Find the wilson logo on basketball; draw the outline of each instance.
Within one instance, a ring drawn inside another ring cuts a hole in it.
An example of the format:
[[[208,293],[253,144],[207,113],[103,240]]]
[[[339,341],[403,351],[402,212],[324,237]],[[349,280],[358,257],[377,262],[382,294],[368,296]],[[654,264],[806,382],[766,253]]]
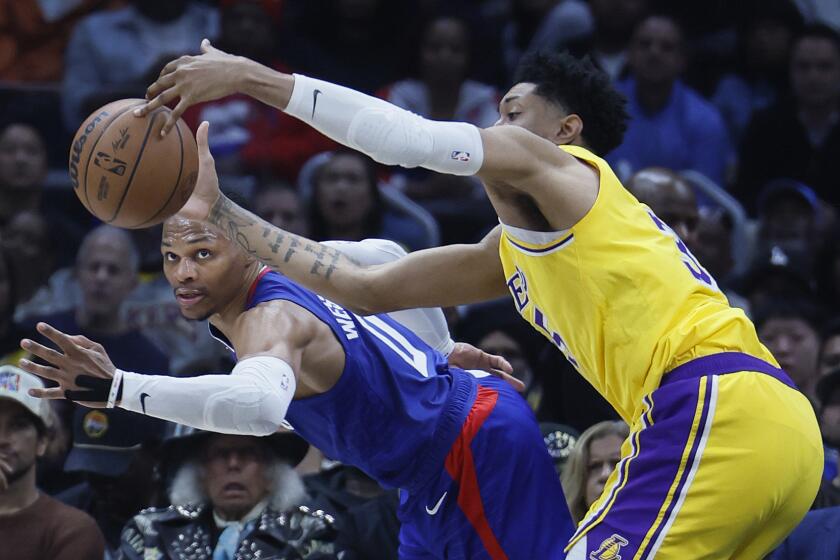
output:
[[[97,124],[101,122],[103,118],[109,116],[109,112],[103,111],[94,117],[92,121],[85,126],[83,132],[73,144],[71,148],[71,154],[69,168],[70,179],[74,189],[79,188],[78,173],[78,166],[80,162],[83,149],[88,137],[96,127]]]

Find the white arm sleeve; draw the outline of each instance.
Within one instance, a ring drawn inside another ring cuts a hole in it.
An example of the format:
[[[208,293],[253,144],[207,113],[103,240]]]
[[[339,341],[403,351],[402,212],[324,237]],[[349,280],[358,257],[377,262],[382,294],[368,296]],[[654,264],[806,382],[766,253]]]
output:
[[[284,360],[268,356],[256,356],[239,361],[229,375],[206,375],[189,378],[179,378],[156,375],[146,375],[129,372],[120,372],[122,380],[122,396],[119,407],[136,412],[205,430],[229,434],[262,436],[274,433],[284,419],[296,387],[294,372]],[[114,376],[116,385],[120,376]]]
[[[389,316],[416,334],[426,343],[436,350],[448,356],[455,344],[450,335],[444,314],[440,308],[418,308],[387,313]],[[326,241],[322,243],[338,250],[365,266],[387,263],[407,255],[406,251],[398,244],[390,240],[378,239],[366,239],[358,242],[346,241]]]
[[[380,163],[411,168],[420,166],[437,172],[458,175],[472,175],[478,172],[483,162],[483,146],[479,129],[472,124],[428,120],[380,99],[334,84],[294,73],[294,87],[285,112],[303,121],[334,140],[364,153]]]

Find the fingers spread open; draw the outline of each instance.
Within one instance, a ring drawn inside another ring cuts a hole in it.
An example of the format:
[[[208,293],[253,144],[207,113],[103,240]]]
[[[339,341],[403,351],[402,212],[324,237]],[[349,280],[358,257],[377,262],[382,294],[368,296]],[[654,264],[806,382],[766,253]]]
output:
[[[78,346],[72,339],[70,335],[68,335],[46,323],[41,322],[37,324],[37,328],[38,332],[45,336],[61,348],[62,351],[66,354],[71,354],[78,350]]]
[[[37,376],[55,381],[59,383],[66,383],[71,381],[71,375],[59,369],[49,366],[38,364],[22,358],[19,363],[19,367],[24,370]]]
[[[67,356],[34,341],[25,338],[21,343],[22,348],[36,356],[56,366],[61,366]]]

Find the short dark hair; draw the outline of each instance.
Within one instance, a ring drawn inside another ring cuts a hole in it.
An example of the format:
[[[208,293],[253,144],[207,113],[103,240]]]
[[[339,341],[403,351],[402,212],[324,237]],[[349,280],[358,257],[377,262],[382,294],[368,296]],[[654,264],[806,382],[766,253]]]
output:
[[[825,318],[825,314],[820,306],[810,298],[799,297],[798,298],[775,300],[760,307],[753,313],[753,321],[757,329],[761,329],[764,324],[773,319],[797,319],[807,323],[821,340]]]
[[[599,155],[604,155],[620,145],[627,127],[626,98],[613,87],[608,76],[593,64],[589,57],[579,59],[566,52],[557,53],[535,52],[524,57],[517,70],[515,81],[537,84],[535,93],[561,106],[569,113],[577,114],[584,123],[582,135],[592,151]]]
[[[823,39],[830,41],[834,46],[836,51],[840,54],[840,34],[832,28],[827,25],[819,23],[813,23],[802,28],[793,41],[793,47],[797,46],[801,41],[808,38]]]

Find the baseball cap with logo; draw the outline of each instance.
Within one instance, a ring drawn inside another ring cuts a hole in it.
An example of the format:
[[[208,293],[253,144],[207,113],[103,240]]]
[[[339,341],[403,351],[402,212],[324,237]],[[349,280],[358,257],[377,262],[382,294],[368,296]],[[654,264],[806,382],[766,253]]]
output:
[[[75,410],[73,422],[73,445],[65,463],[65,471],[80,471],[110,477],[118,477],[126,472],[144,443],[161,442],[166,429],[167,422],[119,409],[92,409],[79,406]]]
[[[45,386],[39,377],[11,365],[2,365],[0,369],[0,399],[12,400],[20,404],[36,417],[42,428],[50,427],[52,416],[49,401],[29,395],[29,389],[41,389]]]

